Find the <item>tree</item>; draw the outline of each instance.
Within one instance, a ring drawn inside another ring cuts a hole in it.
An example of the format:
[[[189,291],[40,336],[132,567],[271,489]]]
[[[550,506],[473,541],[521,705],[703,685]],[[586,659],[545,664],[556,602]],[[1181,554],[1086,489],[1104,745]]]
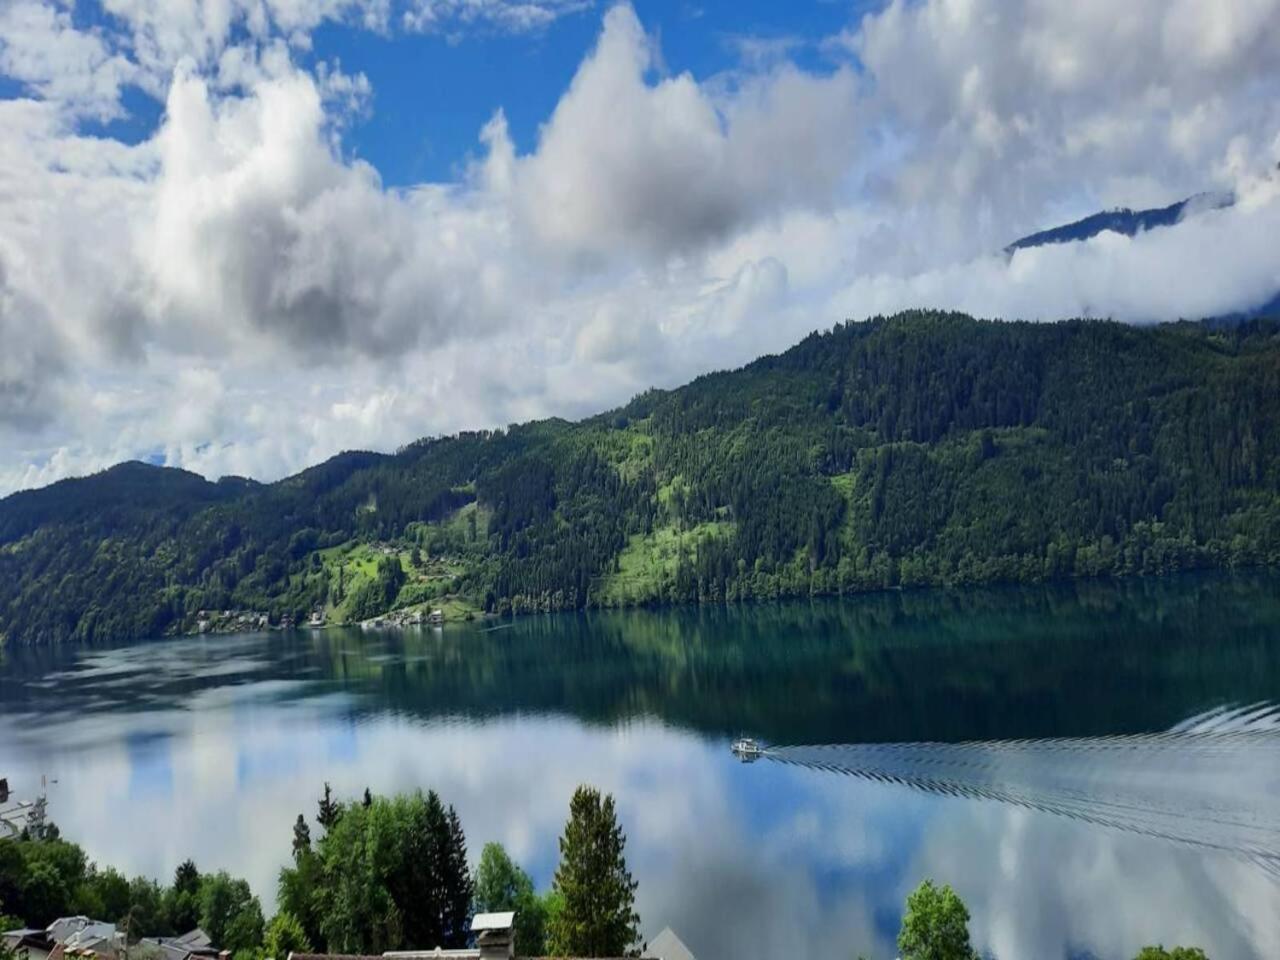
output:
[[[1145,946],[1134,959],[1137,960],[1209,960],[1202,949],[1193,947],[1175,947],[1167,949],[1161,946]]]
[[[293,829],[292,852],[296,863],[304,851],[309,851],[311,846],[310,830],[301,812],[296,819]]]
[[[144,936],[168,935],[174,933],[164,907],[163,892],[156,881],[140,876],[130,881],[128,886],[129,906],[124,921],[130,940],[134,942]]]
[[[515,911],[515,946],[518,954],[526,956],[540,956],[546,952],[546,903],[536,895],[532,881],[528,874],[512,861],[501,844],[491,841],[483,849],[475,877],[475,907],[478,912],[492,912]]]
[[[909,895],[898,939],[898,946],[904,960],[973,960],[977,956],[970,943],[968,928],[969,913],[964,904],[948,884],[938,889],[931,879],[926,879]]]
[[[132,904],[129,881],[114,868],[109,867],[92,875],[88,884],[89,892],[95,902],[92,909],[98,912],[90,911],[85,903],[81,903],[82,910],[90,915],[117,923],[121,923],[129,912]]]
[[[216,946],[234,952],[259,946],[262,941],[264,923],[260,903],[252,894],[246,880],[230,877],[225,871],[202,878],[200,894],[200,925]]]
[[[164,893],[164,909],[167,916],[169,926],[177,935],[185,934],[199,925],[200,919],[200,890],[201,878],[195,863],[189,858],[176,868],[172,886]]]
[[[370,795],[370,802],[348,805],[335,825],[315,844],[315,867],[306,858],[281,874],[280,902],[304,924],[318,928],[318,936],[311,938],[335,952],[372,953],[405,948],[420,950],[461,947],[466,945],[473,889],[467,863],[465,837],[455,810],[445,807],[435,791],[391,798]]]
[[[282,910],[271,921],[267,926],[263,942],[263,950],[266,956],[275,960],[285,960],[293,952],[311,953],[313,946],[298,918],[289,912]]]
[[[340,803],[332,799],[330,784],[325,781],[323,795],[318,804],[318,811],[317,820],[321,827],[327,831],[331,829],[340,817],[342,813],[342,807]]]
[[[290,914],[300,922],[307,940],[315,946],[323,943],[321,928],[322,907],[319,892],[322,879],[322,868],[320,858],[312,848],[308,847],[295,860],[295,866],[281,869],[278,884],[277,899],[280,912]]]
[[[71,899],[67,884],[53,863],[46,861],[29,862],[21,887],[21,899],[24,921],[39,928],[46,926],[58,917],[67,915],[70,911]]]
[[[625,836],[617,821],[613,798],[587,786],[581,786],[575,792],[570,805],[570,816],[559,844],[561,859],[555,875],[554,888],[563,898],[563,906],[550,926],[550,945],[553,953],[591,957],[623,955],[634,948],[639,939],[639,917],[634,908],[636,884],[627,869],[624,854]]]
[[[4,903],[0,900],[0,932],[22,928],[23,924],[17,917],[7,915],[4,911]],[[0,960],[18,960],[16,951],[8,945],[6,940],[0,938]]]
[[[447,810],[443,850],[443,866],[441,884],[443,894],[442,913],[442,939],[444,947],[455,948],[465,947],[469,936],[474,885],[468,868],[466,842],[460,820],[451,804]]]

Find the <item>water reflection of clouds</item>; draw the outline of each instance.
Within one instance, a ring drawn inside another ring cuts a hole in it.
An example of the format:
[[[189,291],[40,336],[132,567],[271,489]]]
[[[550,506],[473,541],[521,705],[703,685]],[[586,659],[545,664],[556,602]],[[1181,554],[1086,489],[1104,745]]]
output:
[[[1280,955],[1276,932],[1257,919],[1280,914],[1275,885],[1249,866],[989,803],[924,796],[902,787],[865,782],[769,763],[742,766],[728,758],[722,745],[655,724],[593,729],[568,719],[507,719],[478,724],[425,724],[390,715],[366,716],[357,725],[343,712],[306,711],[306,718],[243,705],[172,715],[161,736],[151,726],[123,727],[90,748],[45,750],[28,736],[16,757],[21,776],[38,778],[37,757],[51,758],[59,780],[52,808],[68,835],[83,841],[94,857],[133,872],[165,877],[188,854],[206,868],[224,868],[246,875],[269,904],[277,873],[288,857],[291,822],[299,811],[312,817],[321,784],[328,779],[341,796],[434,787],[462,813],[474,857],[487,840],[500,840],[546,885],[556,861],[556,842],[572,791],[583,780],[617,794],[648,935],[671,924],[700,956],[891,955],[901,901],[920,876],[931,875],[956,885],[973,910],[976,942],[1000,957],[1132,954],[1141,943],[1157,940],[1199,943],[1224,960]],[[1240,925],[1224,928],[1223,916],[1240,915]],[[49,747],[62,742],[62,733],[51,729]]]
[[[583,669],[571,647],[563,661],[509,631],[488,648],[471,634],[454,641],[331,636],[303,642],[285,635],[195,640],[76,654],[75,667],[7,678],[14,693],[43,692],[0,704],[0,765],[16,786],[52,774],[51,812],[98,861],[163,878],[185,857],[246,876],[270,907],[279,868],[288,860],[293,819],[301,811],[310,818],[325,780],[344,797],[434,787],[462,814],[474,859],[486,840],[501,840],[543,888],[550,883],[570,793],[583,781],[617,795],[647,935],[670,924],[701,957],[892,956],[902,900],[924,875],[955,884],[972,908],[976,944],[1001,958],[1128,957],[1147,941],[1199,943],[1217,960],[1280,957],[1280,887],[1246,863],[988,801],[930,796],[905,787],[768,762],[741,765],[722,744],[656,718],[696,717],[706,731],[799,709],[797,727],[859,732],[885,714],[874,702],[858,715],[830,711],[850,701],[842,687],[821,684],[824,645],[802,672],[815,687],[814,705],[778,701],[777,671],[793,661],[775,657],[757,689],[743,678],[748,646],[689,646],[674,632],[672,660],[623,659],[580,637],[594,659]],[[992,663],[966,651],[947,674],[989,677]],[[889,658],[882,683],[906,675],[927,688],[930,677]],[[519,629],[552,631],[559,651],[565,624],[533,618]],[[916,691],[924,704],[942,702],[938,689]],[[1004,695],[983,707],[1003,717]],[[817,644],[813,628],[787,632]],[[886,703],[910,689],[889,684]],[[64,697],[45,693],[53,674]],[[1058,689],[1053,670],[1043,689]]]
[[[1280,956],[1280,887],[1254,865],[1236,858],[1178,847],[1153,839],[1115,834],[1042,813],[994,804],[944,800],[964,807],[964,817],[939,817],[912,858],[911,875],[932,875],[952,882],[972,910],[974,938],[998,957],[1057,956],[1131,957],[1144,945],[1157,942],[1201,945],[1214,958],[1268,958]]]

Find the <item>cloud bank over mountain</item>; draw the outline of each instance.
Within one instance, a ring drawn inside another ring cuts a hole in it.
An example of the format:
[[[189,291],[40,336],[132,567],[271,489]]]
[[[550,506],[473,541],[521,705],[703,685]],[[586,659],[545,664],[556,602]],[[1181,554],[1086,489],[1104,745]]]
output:
[[[1141,0],[1128,4],[923,0],[880,7],[808,47],[741,43],[735,68],[702,78],[667,69],[659,42],[629,5],[592,11],[571,0],[503,2],[220,0],[104,0],[104,20],[90,24],[59,3],[0,0],[0,73],[22,92],[0,102],[0,493],[137,455],[210,474],[243,473],[269,480],[345,448],[390,448],[419,436],[549,415],[577,416],[786,345],[815,328],[909,306],[956,307],[973,313],[1044,320],[1082,314],[1145,322],[1249,310],[1280,291],[1280,0]],[[501,110],[476,133],[474,151],[452,180],[393,188],[344,145],[347,131],[378,104],[368,78],[304,56],[317,29],[403,33],[540,30],[568,15],[599,17],[599,32],[528,150],[517,148]],[[1104,207],[1166,204],[1203,190],[1234,190],[1235,206],[1199,211],[1171,229],[1002,253],[1013,238]],[[104,134],[99,124],[129,116],[130,90],[163,103],[160,122],[135,142]]]

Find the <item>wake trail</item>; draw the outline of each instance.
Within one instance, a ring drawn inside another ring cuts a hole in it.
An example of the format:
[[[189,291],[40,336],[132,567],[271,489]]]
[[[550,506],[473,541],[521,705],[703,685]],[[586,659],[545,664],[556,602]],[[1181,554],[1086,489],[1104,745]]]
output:
[[[1280,705],[1267,703],[1216,708],[1188,719],[1165,732],[1116,736],[988,741],[770,746],[761,756],[778,762],[909,787],[933,794],[1007,803],[1080,821],[1179,843],[1218,850],[1249,859],[1280,882]]]

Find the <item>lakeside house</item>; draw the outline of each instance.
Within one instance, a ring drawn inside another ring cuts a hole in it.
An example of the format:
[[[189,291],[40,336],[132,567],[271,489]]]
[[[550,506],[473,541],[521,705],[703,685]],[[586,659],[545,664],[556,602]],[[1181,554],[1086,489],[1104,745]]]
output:
[[[146,960],[228,960],[230,951],[223,951],[214,946],[206,933],[199,927],[181,936],[169,938],[164,937],[142,938],[136,947],[130,951],[130,959],[139,958]]]
[[[203,930],[198,928],[178,937],[143,938],[132,947],[128,947],[126,934],[114,924],[81,916],[58,918],[45,929],[20,929],[0,933],[0,940],[22,960],[68,960],[73,957],[88,960],[121,960],[126,956],[133,960],[229,960],[230,954],[215,947]]]
[[[57,918],[45,929],[24,929],[9,931],[0,934],[6,945],[23,960],[61,960],[65,957],[82,957],[100,960],[115,960],[125,952],[126,940],[124,933],[112,923],[96,920],[83,916]]]
[[[460,960],[551,960],[551,958],[530,957],[517,954],[514,933],[515,912],[477,914],[473,919],[471,928],[477,944],[473,947],[460,949],[446,949],[438,947],[428,950],[391,951],[378,955],[323,954],[291,952],[286,960],[435,960],[439,958],[456,958]],[[640,960],[697,960],[670,928],[665,928],[643,951]],[[578,960],[570,957],[559,957],[554,960]],[[603,958],[603,960],[622,960],[622,958]]]

